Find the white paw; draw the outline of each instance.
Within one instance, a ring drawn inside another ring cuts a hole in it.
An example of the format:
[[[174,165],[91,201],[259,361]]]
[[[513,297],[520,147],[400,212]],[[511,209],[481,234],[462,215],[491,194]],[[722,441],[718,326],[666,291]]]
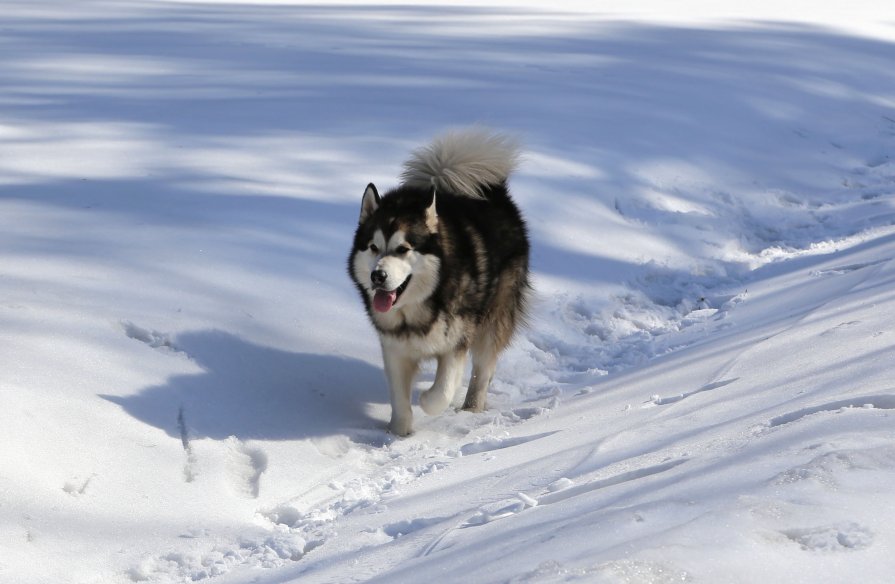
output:
[[[396,436],[403,437],[409,435],[412,430],[412,418],[408,417],[404,418],[404,417],[399,418],[393,416],[389,424],[389,431]]]
[[[429,415],[436,415],[444,411],[449,404],[450,400],[441,392],[437,392],[433,390],[429,390],[420,394],[419,403],[424,412]]]

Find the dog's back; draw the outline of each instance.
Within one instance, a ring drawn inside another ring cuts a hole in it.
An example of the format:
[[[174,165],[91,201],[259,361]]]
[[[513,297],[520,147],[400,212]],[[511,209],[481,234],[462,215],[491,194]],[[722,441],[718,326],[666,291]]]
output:
[[[443,291],[446,302],[457,304],[460,310],[475,310],[483,326],[490,327],[501,350],[507,345],[524,312],[529,285],[528,276],[529,245],[524,220],[508,193],[508,178],[519,162],[519,144],[511,137],[481,128],[473,128],[445,133],[429,145],[414,151],[404,166],[404,186],[413,189],[434,187],[436,191],[436,207],[443,234],[443,277],[470,275],[477,285],[456,291],[449,283]]]
[[[478,323],[470,346],[475,366],[477,354],[489,362],[505,349],[525,316],[529,291],[529,243],[524,220],[508,192],[508,178],[519,162],[519,145],[513,138],[478,128],[450,132],[434,140],[430,145],[415,151],[406,163],[402,177],[406,186],[419,188],[434,185],[436,192],[436,206],[443,236],[442,275],[444,280],[440,294],[451,312],[474,312]],[[484,405],[485,391],[493,373],[492,365],[478,374],[485,377],[477,385],[475,369],[464,408],[479,411]]]

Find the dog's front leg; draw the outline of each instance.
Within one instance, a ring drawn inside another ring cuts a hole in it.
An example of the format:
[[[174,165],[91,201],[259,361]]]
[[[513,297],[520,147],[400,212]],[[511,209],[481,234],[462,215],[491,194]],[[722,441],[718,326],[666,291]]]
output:
[[[406,356],[396,347],[383,344],[383,357],[386,375],[389,386],[392,411],[389,429],[392,433],[398,436],[406,436],[412,431],[412,416],[411,401],[412,381],[418,370],[419,362]]]
[[[467,350],[462,348],[438,357],[438,363],[435,380],[432,387],[420,395],[419,401],[422,408],[427,414],[432,415],[440,413],[452,402],[455,393],[461,381],[465,366]]]

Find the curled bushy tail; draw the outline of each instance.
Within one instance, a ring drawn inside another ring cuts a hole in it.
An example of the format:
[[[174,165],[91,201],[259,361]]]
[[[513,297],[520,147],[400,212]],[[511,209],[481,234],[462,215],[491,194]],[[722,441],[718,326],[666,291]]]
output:
[[[448,191],[473,198],[483,198],[483,189],[489,185],[499,184],[507,179],[518,163],[520,149],[518,142],[511,137],[482,128],[472,128],[452,131],[436,138],[430,145],[417,149],[405,163],[402,178],[407,186],[429,187],[434,184],[436,189]]]

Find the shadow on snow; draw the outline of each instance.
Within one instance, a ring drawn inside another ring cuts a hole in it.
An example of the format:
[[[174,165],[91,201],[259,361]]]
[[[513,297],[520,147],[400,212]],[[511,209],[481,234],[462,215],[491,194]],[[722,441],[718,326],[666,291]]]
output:
[[[341,434],[353,436],[373,430],[385,430],[384,422],[371,417],[367,410],[369,404],[381,402],[387,395],[382,370],[359,360],[335,356],[288,352],[249,343],[229,333],[218,331],[202,331],[179,335],[169,350],[183,353],[204,370],[200,374],[175,376],[163,385],[147,388],[131,396],[101,395],[105,399],[119,405],[134,418],[163,430],[173,437],[181,437],[182,429],[178,419],[181,414],[189,437],[222,439],[232,436],[244,439],[290,440]]]

